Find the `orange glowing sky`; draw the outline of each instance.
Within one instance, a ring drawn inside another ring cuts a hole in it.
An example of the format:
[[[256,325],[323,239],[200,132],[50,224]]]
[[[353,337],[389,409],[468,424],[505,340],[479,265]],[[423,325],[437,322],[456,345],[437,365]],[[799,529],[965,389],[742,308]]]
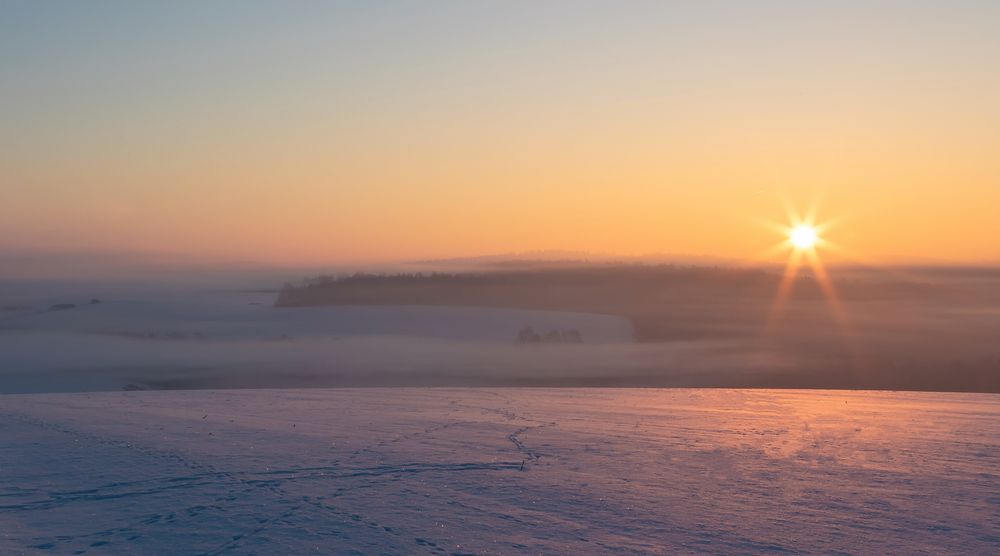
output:
[[[763,222],[787,222],[785,202],[803,208],[820,199],[818,219],[836,220],[823,236],[864,261],[1000,262],[1000,33],[1000,2],[948,2],[812,2],[484,3],[383,4],[181,3],[13,4],[0,22],[0,194],[0,249],[22,251],[124,251],[288,263],[391,260],[553,249],[629,254],[680,253],[752,260],[782,238]]]

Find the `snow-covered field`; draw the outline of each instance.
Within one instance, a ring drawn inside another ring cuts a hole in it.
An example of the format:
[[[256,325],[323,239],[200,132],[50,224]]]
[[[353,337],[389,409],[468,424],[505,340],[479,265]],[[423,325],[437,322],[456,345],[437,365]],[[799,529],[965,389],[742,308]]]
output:
[[[0,335],[0,393],[119,390],[125,387],[152,388],[206,388],[369,385],[488,384],[521,378],[585,376],[629,363],[623,351],[633,344],[631,322],[621,317],[580,313],[463,307],[399,306],[356,306],[301,308],[273,308],[275,293],[181,289],[100,291],[96,286],[94,295],[60,286],[47,290],[19,294],[12,288],[1,288]],[[513,343],[520,330],[528,326],[540,333],[576,331],[582,335],[583,345],[545,345],[545,349],[523,350]],[[645,365],[650,356],[662,361],[662,353],[647,355],[637,352],[635,365]],[[69,303],[75,307],[59,310],[50,307]]]
[[[618,317],[580,313],[463,307],[407,306],[354,306],[295,308],[273,308],[276,293],[227,291],[181,290],[131,293],[95,298],[99,303],[91,304],[91,299],[80,295],[49,295],[33,304],[33,310],[0,312],[0,330],[31,332],[98,335],[136,339],[269,340],[323,338],[353,336],[393,336],[470,341],[512,343],[521,327],[530,326],[539,331],[579,329],[589,343],[630,342],[633,330],[628,320]],[[68,302],[77,306],[67,310],[48,310],[51,306]]]
[[[593,389],[393,389],[162,391],[0,396],[0,554],[366,554],[661,553],[1000,554],[1000,395],[820,391]]]

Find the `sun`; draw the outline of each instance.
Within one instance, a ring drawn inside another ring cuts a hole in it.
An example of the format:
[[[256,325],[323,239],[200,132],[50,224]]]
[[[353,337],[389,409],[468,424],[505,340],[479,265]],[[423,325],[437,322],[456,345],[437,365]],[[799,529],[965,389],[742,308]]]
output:
[[[792,229],[789,234],[789,239],[793,246],[800,250],[810,249],[815,246],[818,240],[818,235],[816,229],[811,226],[804,224],[800,224]]]

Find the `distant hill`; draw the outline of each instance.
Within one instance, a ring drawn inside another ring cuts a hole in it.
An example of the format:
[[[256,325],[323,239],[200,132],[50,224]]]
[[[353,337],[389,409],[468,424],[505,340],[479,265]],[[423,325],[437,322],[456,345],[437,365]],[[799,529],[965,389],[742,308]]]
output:
[[[453,273],[448,272],[381,274],[358,273],[340,276],[322,276],[286,285],[277,298],[276,307],[291,307],[330,305],[380,305],[384,304],[473,306],[589,312],[625,316],[633,320],[639,341],[655,341],[746,333],[745,328],[758,327],[765,318],[781,279],[781,275],[761,270],[695,266],[622,264],[580,265],[542,268]],[[840,296],[852,299],[877,299],[927,295],[940,289],[930,285],[908,282],[879,283],[870,281],[850,280],[839,284]],[[823,291],[812,277],[802,276],[795,284],[794,299],[807,302],[823,301]]]
[[[736,260],[698,255],[652,253],[640,255],[621,255],[583,251],[557,250],[539,250],[533,251],[508,253],[467,257],[459,257],[411,261],[410,265],[415,268],[456,269],[473,270],[546,268],[587,266],[600,264],[611,265],[639,264],[658,265],[718,266],[722,265],[733,266]]]

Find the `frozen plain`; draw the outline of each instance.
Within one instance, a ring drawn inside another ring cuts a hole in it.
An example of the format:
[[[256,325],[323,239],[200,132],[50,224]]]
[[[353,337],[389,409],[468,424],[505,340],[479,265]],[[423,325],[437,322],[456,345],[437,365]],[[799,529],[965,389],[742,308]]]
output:
[[[975,394],[679,389],[380,389],[166,391],[0,395],[0,554],[371,554],[658,553],[671,554],[832,553],[869,554],[996,554],[1000,546],[1000,396]]]
[[[273,309],[274,293],[195,289],[137,291],[93,288],[72,294],[69,286],[58,284],[49,291],[19,291],[0,282],[0,305],[31,307],[23,310],[0,310],[0,394],[120,390],[124,387],[158,388],[209,388],[422,385],[476,385],[475,380],[489,382],[608,374],[608,368],[646,367],[649,360],[687,357],[699,347],[669,346],[635,349],[630,321],[621,317],[580,313],[465,307],[398,306],[358,306]],[[579,330],[587,345],[549,346],[542,350],[522,350],[513,344],[518,331],[528,325],[540,331]],[[68,310],[46,310],[49,305],[70,302],[77,306]],[[87,303],[92,296],[102,299],[98,304]]]

